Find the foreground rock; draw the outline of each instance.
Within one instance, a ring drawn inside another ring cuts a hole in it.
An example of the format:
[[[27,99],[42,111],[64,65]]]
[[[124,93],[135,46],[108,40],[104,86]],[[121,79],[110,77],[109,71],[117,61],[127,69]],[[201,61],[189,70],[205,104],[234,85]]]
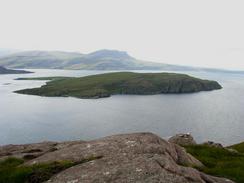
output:
[[[152,183],[156,182],[167,183],[218,183],[233,182],[226,179],[210,176],[200,172],[192,167],[196,167],[203,166],[202,163],[190,155],[186,153],[185,149],[173,143],[166,141],[151,133],[136,133],[132,134],[128,134],[111,136],[87,142],[81,141],[61,143],[54,143],[46,142],[39,144],[34,144],[19,146],[4,146],[0,148],[0,156],[5,158],[9,156],[20,156],[22,153],[26,155],[26,150],[31,153],[35,149],[39,149],[44,154],[39,154],[39,156],[33,159],[26,161],[26,165],[67,160],[78,163],[88,159],[92,160],[78,164],[59,173],[51,178],[47,183],[75,183],[106,182],[116,183],[125,182],[148,182]],[[44,149],[45,144],[47,145]]]
[[[75,144],[79,144],[83,142],[84,141],[73,141],[57,143],[58,142],[50,142],[46,141],[48,142],[35,143],[31,144],[17,145],[12,145],[12,144],[4,146],[0,146],[0,160],[3,160],[9,157],[22,158],[20,159],[28,160],[36,158],[43,155],[60,149],[69,147],[70,146]]]

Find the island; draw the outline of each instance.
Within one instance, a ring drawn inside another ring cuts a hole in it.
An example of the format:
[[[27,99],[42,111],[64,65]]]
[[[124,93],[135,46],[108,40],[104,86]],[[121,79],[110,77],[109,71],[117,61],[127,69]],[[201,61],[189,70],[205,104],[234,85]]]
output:
[[[22,70],[16,70],[8,69],[4,67],[0,66],[0,74],[22,74],[33,73],[33,72]]]
[[[209,91],[223,88],[217,81],[204,80],[190,76],[185,74],[167,73],[145,73],[123,72],[115,72],[113,73],[108,73],[89,76],[77,78],[63,77],[25,78],[29,80],[31,79],[38,80],[51,80],[44,85],[38,88],[26,89],[15,91],[16,93],[43,96],[55,97],[59,96],[63,97],[92,98],[97,98],[108,97],[112,95],[121,94],[144,95],[165,94],[169,94],[190,93],[202,91]],[[23,80],[24,78],[20,78]]]

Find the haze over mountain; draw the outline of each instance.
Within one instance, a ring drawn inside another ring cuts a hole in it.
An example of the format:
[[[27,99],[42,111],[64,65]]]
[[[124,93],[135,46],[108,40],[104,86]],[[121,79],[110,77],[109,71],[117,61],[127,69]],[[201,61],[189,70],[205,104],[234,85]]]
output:
[[[8,49],[0,48],[0,58],[14,53],[18,52],[18,50],[12,49]]]
[[[100,70],[155,70],[178,71],[194,71],[198,70],[211,71],[222,71],[224,70],[209,69],[175,65],[160,63],[145,61],[137,59],[131,56],[125,51],[111,50],[103,49],[87,54],[82,54],[78,52],[51,51],[27,51],[14,53],[0,58],[0,65],[10,68],[17,68],[40,69],[61,69]]]

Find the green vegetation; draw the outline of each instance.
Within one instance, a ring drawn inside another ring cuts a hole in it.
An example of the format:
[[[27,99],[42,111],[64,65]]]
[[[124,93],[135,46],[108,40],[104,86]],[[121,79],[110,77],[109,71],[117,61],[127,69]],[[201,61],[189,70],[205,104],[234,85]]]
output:
[[[55,80],[64,79],[68,79],[71,77],[66,77],[59,76],[55,77],[48,77],[34,78],[17,78],[14,80]]]
[[[243,183],[244,181],[244,154],[232,152],[228,150],[223,148],[211,147],[204,145],[194,145],[192,146],[187,146],[185,147],[188,153],[192,154],[193,156],[202,162],[205,166],[206,167],[198,168],[202,171],[208,174],[210,174],[216,176],[225,177],[237,182],[238,183]],[[242,147],[243,149],[243,144]]]
[[[10,158],[0,162],[0,183],[5,183],[9,182],[10,183],[21,183],[25,182],[32,183],[37,183],[45,181],[49,179],[52,175],[72,166],[74,164],[73,163],[66,161],[68,162],[62,161],[64,162],[55,162],[51,163],[34,165],[30,166],[22,166],[20,165],[24,163],[24,160],[15,158]]]
[[[129,94],[148,95],[166,93],[187,93],[203,91],[208,91],[222,88],[216,81],[203,80],[189,76],[184,74],[166,73],[144,73],[122,72],[116,72],[83,77],[79,78],[63,78],[55,79],[56,77],[48,79],[54,79],[43,86],[39,88],[27,89],[16,91],[16,93],[29,94],[43,96],[69,96],[81,98],[95,98],[108,97],[115,94]],[[35,78],[35,80],[39,80],[43,78]],[[44,78],[46,80],[48,78]]]
[[[236,150],[239,152],[244,153],[244,142],[230,146],[228,147]]]
[[[60,172],[72,166],[73,166],[97,159],[102,158],[100,157],[90,157],[92,158],[81,160],[83,161],[72,163],[74,162],[69,161],[51,162],[53,163],[38,164],[27,166],[23,165],[24,161],[24,160],[16,158],[9,158],[0,162],[0,183],[40,183],[46,181],[51,178],[51,176]]]

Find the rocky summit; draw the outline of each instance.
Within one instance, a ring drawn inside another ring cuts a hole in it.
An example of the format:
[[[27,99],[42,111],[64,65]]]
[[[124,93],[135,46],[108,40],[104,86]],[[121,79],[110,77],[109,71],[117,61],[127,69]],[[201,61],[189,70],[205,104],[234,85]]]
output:
[[[191,145],[195,145],[197,144],[192,135],[190,134],[177,134],[174,136],[170,137],[168,141],[172,143],[179,144],[177,145],[184,146]]]
[[[214,177],[201,172],[191,167],[203,167],[202,163],[186,152],[184,148],[174,143],[169,142],[152,133],[135,133],[129,134],[116,135],[90,141],[78,141],[55,143],[57,142],[45,142],[36,144],[16,145],[9,145],[0,147],[0,156],[1,160],[11,157],[25,158],[24,166],[31,166],[39,164],[66,161],[74,162],[74,165],[51,176],[47,183],[79,183],[104,182],[119,183],[124,182],[132,183],[136,182],[161,183],[230,183],[233,182],[224,178]]]

